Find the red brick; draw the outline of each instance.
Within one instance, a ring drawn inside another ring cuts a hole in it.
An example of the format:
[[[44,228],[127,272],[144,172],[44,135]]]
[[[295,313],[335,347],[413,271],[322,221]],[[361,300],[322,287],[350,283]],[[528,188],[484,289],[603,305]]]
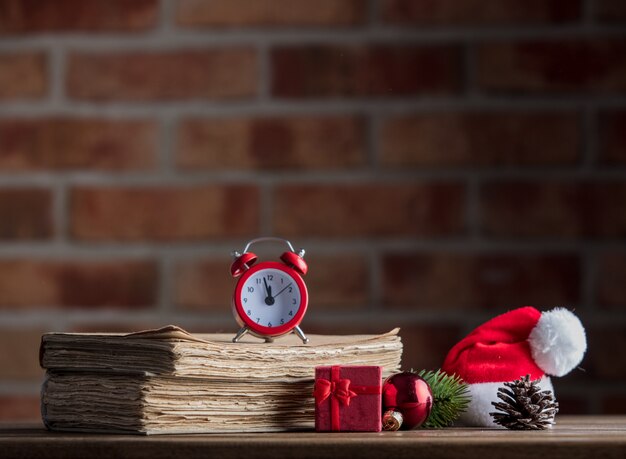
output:
[[[305,277],[310,297],[310,311],[320,310],[331,311],[354,310],[362,309],[368,304],[370,297],[370,278],[367,257],[357,253],[344,253],[332,255],[306,255],[309,271]]]
[[[365,122],[362,118],[345,116],[331,117],[296,117],[206,119],[187,119],[180,125],[177,162],[179,167],[186,169],[209,169],[213,170],[234,169],[338,169],[364,165],[366,153],[365,136]]]
[[[386,165],[397,166],[444,167],[461,166],[545,165],[572,164],[576,162],[580,148],[579,117],[573,113],[482,113],[432,113],[393,117],[383,123],[381,131],[381,162]]]
[[[388,254],[383,259],[383,303],[391,307],[442,310],[515,308],[527,304],[540,306],[546,305],[579,303],[580,263],[577,257],[568,255],[526,255],[506,254],[412,253],[408,254]]]
[[[604,308],[617,310],[623,310],[626,306],[626,252],[607,252],[599,255],[598,259],[597,290],[597,302]]]
[[[72,98],[95,100],[127,100],[142,101],[184,99],[229,99],[250,97],[256,93],[257,79],[256,56],[252,48],[233,47],[229,48],[202,50],[183,50],[164,52],[89,53],[74,53],[69,56],[66,85],[67,94]]]
[[[565,0],[526,0],[522,2],[517,0],[382,0],[381,8],[381,15],[384,21],[393,24],[413,24],[425,26],[445,26],[456,25],[460,26],[477,25],[547,24],[557,24],[575,21],[581,17],[581,6],[579,1]]]
[[[236,280],[230,274],[230,266],[232,259],[225,257],[216,257],[218,258],[184,261],[178,262],[175,267],[174,278],[174,304],[180,309],[221,312],[226,313],[230,311],[230,306]]]
[[[32,188],[5,188],[0,191],[0,239],[11,240],[47,239],[53,235],[52,209],[52,196],[49,190]]]
[[[389,331],[397,327],[398,323],[384,316],[382,317],[375,315],[367,314],[369,315],[360,314],[357,319],[353,316],[343,317],[336,317],[329,321],[325,321],[316,319],[314,309],[304,318],[306,325],[304,328],[305,332],[313,334],[339,335],[362,334],[381,334]]]
[[[602,406],[602,414],[619,414],[623,415],[626,414],[626,395],[608,395],[604,396]]]
[[[40,32],[108,31],[122,31],[145,30],[155,25],[158,15],[158,0],[153,0],[0,0],[0,34],[14,34]]]
[[[156,293],[158,289],[158,270],[155,262],[142,260],[87,261],[6,259],[0,261],[0,308],[6,309],[13,308],[26,309],[52,307],[96,307],[117,308],[153,306],[156,302]]]
[[[13,423],[16,422],[36,422],[41,423],[40,395],[2,395],[0,398],[0,421]]]
[[[218,333],[232,334],[233,338],[237,332],[241,327],[236,322],[232,316],[216,316],[209,315],[205,316],[205,320],[191,319],[182,320],[180,326],[189,333],[195,334]],[[228,305],[228,310],[230,310],[230,302]],[[259,340],[258,342],[263,342]]]
[[[49,119],[20,119],[0,120],[0,170],[22,171],[51,169],[56,170],[86,169],[103,170],[142,170],[153,169],[156,163],[158,132],[156,124],[152,122],[129,120],[51,118]]]
[[[179,25],[195,27],[210,26],[224,27],[257,26],[334,26],[362,24],[366,18],[367,8],[365,0],[318,0],[314,2],[306,0],[273,0],[269,2],[254,0],[216,0],[209,2],[201,0],[179,0],[177,10],[177,21]]]
[[[306,258],[310,270],[304,278],[309,292],[309,303],[314,310],[349,310],[363,307],[369,300],[369,277],[366,259],[361,255],[351,253],[338,256],[314,255]],[[226,312],[230,303],[236,283],[230,274],[229,269],[232,260],[227,258],[185,261],[177,264],[175,278],[175,302],[180,308],[194,310],[209,310],[217,312]],[[261,260],[278,260],[279,251],[274,257],[261,257]]]
[[[349,237],[409,236],[449,236],[459,234],[464,230],[464,187],[456,183],[389,184],[375,183],[349,185],[288,185],[277,187],[273,196],[274,206],[274,227],[277,233],[292,236]]]
[[[599,161],[605,164],[614,165],[622,165],[626,164],[626,111],[603,111],[599,117]]]
[[[44,96],[47,90],[48,85],[47,81],[46,58],[43,53],[33,52],[28,53],[12,54],[4,53],[0,54],[0,100],[16,99],[21,98],[40,98]]]
[[[250,236],[258,233],[259,219],[259,193],[257,187],[244,185],[208,186],[160,187],[90,187],[78,187],[71,191],[71,235],[77,239],[99,241],[129,241],[156,240],[160,241],[195,240],[219,237],[235,237]]]
[[[520,93],[540,93],[547,92],[564,93],[568,92],[585,93],[617,93],[626,91],[626,38],[596,38],[587,40],[579,39],[563,40],[487,43],[478,47],[477,81],[480,88],[489,91]]]
[[[586,328],[588,343],[588,348],[587,353],[580,366],[585,369],[587,378],[592,378],[595,382],[604,381],[616,381],[622,384],[626,383],[626,359],[616,356],[616,352],[620,352],[626,345],[626,327],[622,326],[616,325],[595,326]]]
[[[601,22],[608,23],[617,23],[626,22],[626,3],[622,0],[594,0],[594,8],[596,19]]]
[[[562,391],[563,383],[559,382],[556,389],[557,393],[557,399],[559,406],[559,416],[575,414],[592,414],[589,409],[589,399],[588,395],[574,395],[564,394]]]
[[[626,215],[623,211],[626,205],[626,183],[616,182],[508,181],[489,183],[483,186],[480,195],[482,204],[483,226],[486,235],[493,237],[510,237],[533,238],[544,237],[573,238],[598,238],[623,237],[626,233]]]
[[[424,369],[429,370],[435,370],[440,368],[446,355],[456,342],[462,338],[459,327],[452,325],[428,324],[402,324],[402,328],[400,333],[403,343],[402,368],[406,370],[411,369],[420,370]]]
[[[272,79],[272,92],[275,96],[283,98],[349,96],[354,97],[375,96],[396,97],[423,94],[453,94],[460,88],[461,66],[461,57],[460,48],[452,45],[429,45],[425,46],[403,45],[374,45],[334,46],[313,45],[297,47],[280,47],[271,51]]]
[[[40,382],[43,378],[43,370],[40,368],[38,358],[40,341],[43,330],[10,328],[3,327],[0,331],[0,368],[2,368],[1,377],[3,381]]]
[[[77,322],[73,322],[70,326],[66,328],[66,332],[77,333],[132,333],[145,330],[155,329],[164,326],[164,324],[158,315],[153,315],[151,319],[144,319],[143,317],[137,321],[136,320],[130,321],[121,319],[120,321],[110,320],[103,322],[99,320],[96,322],[83,321]]]

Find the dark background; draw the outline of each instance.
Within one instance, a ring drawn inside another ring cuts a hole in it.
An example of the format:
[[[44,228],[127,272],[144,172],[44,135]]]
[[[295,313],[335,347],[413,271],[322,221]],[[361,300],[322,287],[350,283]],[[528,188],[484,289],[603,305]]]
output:
[[[213,0],[0,0],[0,419],[37,419],[42,372],[36,363],[39,338],[44,331],[128,331],[174,323],[193,331],[236,331],[229,304],[234,281],[228,276],[229,252],[257,235],[282,235],[308,250],[311,309],[302,325],[307,333],[367,333],[402,327],[405,368],[438,368],[449,348],[476,325],[501,312],[528,304],[544,309],[565,305],[575,310],[587,328],[590,349],[580,369],[554,383],[563,413],[626,413],[626,245],[626,1],[616,0]],[[264,253],[275,258],[283,248],[269,246]]]

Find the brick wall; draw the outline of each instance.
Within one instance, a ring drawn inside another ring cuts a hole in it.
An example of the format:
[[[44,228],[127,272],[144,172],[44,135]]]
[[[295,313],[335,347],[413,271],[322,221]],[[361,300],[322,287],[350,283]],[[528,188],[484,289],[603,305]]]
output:
[[[36,359],[42,331],[134,330],[173,322],[194,331],[236,331],[230,311],[229,252],[257,235],[283,235],[309,251],[311,306],[303,327],[307,332],[346,333],[380,332],[400,325],[406,348],[404,367],[436,368],[451,345],[480,322],[507,309],[531,303],[544,309],[563,304],[576,309],[588,329],[590,349],[581,369],[555,383],[563,413],[626,412],[626,361],[620,351],[626,344],[626,6],[622,0],[213,0],[0,0],[0,419],[37,419],[41,373]]]

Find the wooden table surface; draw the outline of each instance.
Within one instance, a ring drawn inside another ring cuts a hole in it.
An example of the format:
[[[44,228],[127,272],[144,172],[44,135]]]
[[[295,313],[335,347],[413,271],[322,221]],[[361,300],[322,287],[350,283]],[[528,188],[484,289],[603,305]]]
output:
[[[517,431],[470,428],[373,433],[304,433],[140,436],[49,432],[38,426],[0,426],[0,458],[76,458],[87,459],[127,457],[156,459],[161,458],[246,458],[269,457],[323,458],[348,457],[385,459],[408,458],[459,458],[478,457],[482,459],[499,457],[506,458],[568,458],[626,458],[626,416],[560,416],[554,429],[546,431]]]

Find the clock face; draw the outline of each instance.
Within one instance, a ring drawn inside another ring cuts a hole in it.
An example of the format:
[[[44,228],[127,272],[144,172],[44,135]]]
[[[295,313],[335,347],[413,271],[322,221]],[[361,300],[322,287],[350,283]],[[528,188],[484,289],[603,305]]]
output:
[[[305,285],[299,275],[280,263],[266,262],[253,267],[244,273],[237,286],[234,299],[237,313],[242,321],[254,331],[261,334],[272,335],[281,334],[291,330],[300,323],[306,309],[307,294]]]

